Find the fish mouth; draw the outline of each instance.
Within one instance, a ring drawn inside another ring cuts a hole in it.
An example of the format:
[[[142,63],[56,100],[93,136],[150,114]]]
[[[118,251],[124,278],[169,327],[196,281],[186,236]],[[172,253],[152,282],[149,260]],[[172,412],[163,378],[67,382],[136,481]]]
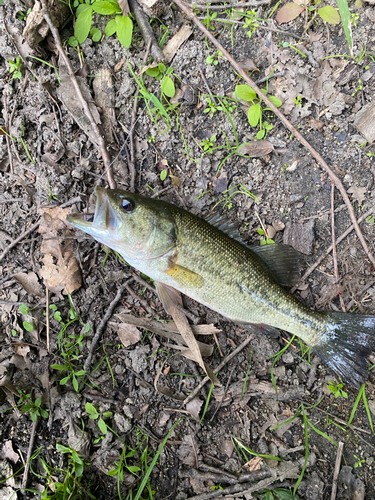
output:
[[[116,212],[112,207],[105,189],[98,186],[95,188],[96,204],[94,213],[78,213],[67,215],[67,221],[76,227],[86,232],[90,232],[90,230],[103,231],[112,230],[116,230],[117,222]]]

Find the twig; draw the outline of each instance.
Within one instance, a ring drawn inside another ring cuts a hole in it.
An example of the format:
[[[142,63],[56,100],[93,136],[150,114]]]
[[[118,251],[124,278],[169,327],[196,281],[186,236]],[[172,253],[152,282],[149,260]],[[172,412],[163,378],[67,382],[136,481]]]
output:
[[[139,28],[143,38],[146,44],[148,45],[149,41],[152,40],[151,53],[153,59],[157,62],[163,62],[165,59],[164,55],[158,44],[151,27],[149,22],[143,10],[140,6],[136,0],[129,0],[129,4],[130,8],[134,15]]]
[[[258,85],[267,81],[272,78],[277,78],[275,77],[283,76],[285,75],[285,71],[283,69],[282,71],[274,73],[271,74],[262,78],[258,79],[255,83]]]
[[[131,289],[129,285],[126,284],[125,287],[126,290],[130,293],[133,298],[139,301],[141,305],[149,314],[153,315],[154,313],[146,301],[140,297]]]
[[[47,286],[46,288],[46,334],[47,350],[50,354],[50,329],[49,310],[49,290]]]
[[[30,437],[26,460],[25,467],[23,475],[21,489],[25,489],[27,484],[31,458],[32,453],[34,446],[36,432],[39,422],[39,416],[37,416],[37,418],[35,422],[33,422]]]
[[[136,175],[135,164],[135,155],[134,138],[134,134],[137,112],[139,99],[136,97],[134,101],[133,108],[131,116],[131,124],[129,134],[130,148],[129,146],[130,152],[130,158],[128,159],[128,163],[130,178],[130,191],[134,192],[135,186],[135,179]],[[149,55],[152,43],[151,37],[148,43],[147,48],[143,60],[143,66],[145,66]]]
[[[337,492],[338,480],[340,469],[343,451],[344,442],[339,442],[338,447],[335,466],[333,479],[331,496],[331,500],[335,500]]]
[[[236,3],[232,4],[228,3],[224,5],[214,6],[215,5],[199,4],[195,4],[195,8],[197,9],[214,10],[224,10],[229,8],[246,7],[257,7],[261,5],[266,5],[270,4],[270,0],[261,0],[257,1],[253,1],[242,3]],[[183,4],[190,8],[191,8],[191,4]]]
[[[5,257],[7,253],[29,234],[33,232],[36,228],[37,229],[41,222],[41,219],[40,219],[28,229],[25,231],[18,237],[9,244],[4,250],[0,256],[0,261]]]
[[[261,25],[260,24],[257,28],[257,29],[261,29],[269,31],[283,34],[298,39],[303,39],[300,36],[285,30],[279,29],[273,27]],[[241,21],[236,20],[232,20],[224,18],[216,18],[212,21],[215,22],[221,22],[225,23],[236,24],[241,26],[245,26],[245,23]],[[197,16],[197,19],[202,20],[206,20],[208,16]]]
[[[72,84],[74,88],[79,101],[83,109],[93,131],[97,146],[99,150],[103,160],[108,181],[110,188],[115,189],[116,187],[116,183],[113,176],[113,172],[109,155],[107,151],[105,141],[93,117],[88,104],[83,95],[76,78],[71,63],[62,46],[58,31],[52,22],[47,8],[46,0],[40,0],[42,5],[42,12],[45,20],[49,27],[60,56],[66,67]]]
[[[84,370],[88,371],[97,344],[108,321],[112,315],[114,310],[121,298],[121,296],[127,285],[132,279],[128,280],[120,286],[115,297],[109,306],[103,318],[100,323],[92,340],[89,352],[84,364]]]
[[[203,82],[209,95],[211,95],[212,102],[216,105],[216,101],[210,88],[202,70],[201,66],[198,64],[197,66],[201,76]]]
[[[179,7],[199,28],[224,55],[238,73],[256,93],[261,100],[272,110],[281,121],[287,129],[291,131],[299,142],[306,147],[306,148],[316,160],[320,166],[329,176],[339,190],[347,207],[353,225],[359,239],[365,251],[366,255],[375,267],[375,258],[371,253],[362,233],[355,215],[354,210],[348,195],[340,179],[331,169],[322,157],[296,129],[289,121],[252,80],[222,45],[216,39],[212,34],[197,18],[193,11],[180,0],[173,0]]]
[[[5,129],[7,129],[6,140],[8,155],[9,160],[10,172],[13,173],[13,165],[11,149],[11,141],[10,143],[11,138],[9,137],[10,133],[10,130],[11,120],[9,119],[7,107],[7,96],[6,92],[4,92],[3,99],[3,114],[5,122]]]
[[[334,192],[335,186],[332,182],[331,193],[331,221],[332,243],[332,252],[333,256],[334,270],[336,281],[339,286],[339,295],[341,307],[343,312],[346,312],[345,304],[343,299],[338,268],[337,257],[336,245],[335,234],[335,229],[334,206]]]
[[[226,396],[230,382],[231,382],[232,376],[235,368],[233,368],[230,373],[228,379],[223,395],[212,416],[210,420],[211,423],[214,419],[218,411],[222,405]]]
[[[333,249],[332,244],[321,257],[311,266],[307,270],[302,277],[299,283],[291,289],[291,293],[294,293],[296,289],[298,289],[299,285],[303,284],[308,276],[314,271],[329,254]],[[336,239],[336,245],[342,241],[350,232],[354,230],[354,225],[351,225],[345,232],[341,234],[339,238]],[[373,213],[374,209],[373,207],[366,212],[358,219],[358,224],[364,220]]]
[[[245,348],[248,343],[252,340],[252,336],[250,335],[230,354],[213,370],[215,374],[219,372],[229,361]],[[210,379],[207,375],[198,385],[190,395],[184,400],[183,404],[186,405],[198,394],[201,389]]]

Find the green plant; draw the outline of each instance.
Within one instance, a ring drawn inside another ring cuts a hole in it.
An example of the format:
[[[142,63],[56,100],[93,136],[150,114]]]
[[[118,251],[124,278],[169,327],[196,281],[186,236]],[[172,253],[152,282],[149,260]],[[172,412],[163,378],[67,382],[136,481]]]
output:
[[[26,21],[26,19],[28,15],[31,11],[31,8],[28,8],[26,12],[24,11],[19,11],[17,15],[17,19],[24,21]]]
[[[98,426],[100,430],[104,435],[108,433],[108,428],[106,423],[104,419],[107,418],[111,417],[113,413],[109,411],[99,413],[96,409],[92,404],[87,402],[85,406],[85,409],[88,414],[90,419],[94,420],[98,420]]]
[[[373,225],[375,222],[375,220],[373,216],[371,215],[366,218],[366,223],[370,225]]]
[[[301,95],[297,96],[299,97],[293,98],[293,100],[297,106],[301,108],[302,106],[302,97]]]
[[[41,476],[31,469],[35,476],[45,478],[47,485],[40,497],[43,500],[69,500],[81,500],[86,498],[95,499],[95,496],[90,493],[86,485],[81,484],[83,472],[85,468],[89,463],[84,461],[79,455],[77,451],[69,447],[60,444],[56,444],[56,450],[63,454],[68,454],[68,467],[65,469],[52,467],[41,457],[42,466],[46,472],[46,476]],[[56,480],[56,476],[62,478],[61,482]],[[48,494],[52,492],[52,495]]]
[[[174,70],[171,67],[167,69],[163,63],[159,63],[156,67],[147,69],[145,73],[157,80],[161,80],[161,90],[162,94],[170,98],[174,97],[175,93],[175,86],[171,76]]]
[[[216,53],[217,54],[209,55],[206,59],[206,63],[209,64],[213,64],[214,66],[218,65],[220,57],[224,56],[223,55],[222,52],[218,49]]]
[[[249,38],[251,38],[253,33],[254,33],[259,26],[258,20],[259,21],[263,21],[265,20],[256,17],[256,12],[255,10],[251,10],[246,12],[245,23],[243,27],[243,29],[247,30],[247,34]]]
[[[357,460],[355,464],[354,463],[354,468],[361,468],[364,463],[365,465],[366,461],[365,459],[361,459],[361,458],[354,454],[354,456],[356,459]]]
[[[272,239],[267,237],[267,236],[262,228],[258,228],[257,230],[258,234],[263,236],[263,237],[260,242],[260,246],[269,245],[275,244],[275,241]]]
[[[214,143],[216,139],[216,135],[214,135],[210,137],[211,138],[206,140],[206,139],[199,143],[203,148],[204,150],[204,152],[211,153],[213,152],[213,149]]]
[[[361,79],[359,79],[358,82],[357,86],[355,90],[351,95],[353,97],[358,91],[362,91],[363,87]]]
[[[217,202],[214,206],[212,210],[214,210],[220,203],[224,202],[223,208],[227,206],[228,210],[232,208],[233,204],[232,199],[233,196],[237,194],[243,194],[249,197],[254,200],[254,201],[259,202],[259,198],[258,198],[252,193],[242,184],[238,184],[222,193],[226,196]]]
[[[370,410],[368,404],[365,391],[366,391],[366,387],[365,384],[362,384],[353,407],[347,426],[348,426],[352,423],[360,401],[363,400],[363,402],[372,432],[374,433],[374,429]]]
[[[273,455],[263,454],[258,453],[252,450],[247,447],[236,438],[232,436],[232,441],[237,452],[240,457],[241,457],[241,453],[245,461],[248,462],[250,458],[246,455],[256,456],[257,457],[271,459],[279,461],[282,461],[282,459]],[[238,451],[237,449],[238,446]]]
[[[248,111],[248,119],[250,126],[255,127],[259,126],[259,130],[256,135],[257,139],[263,139],[268,131],[269,131],[274,127],[266,121],[263,122],[263,113],[271,108],[262,108],[262,104],[260,98],[250,86],[246,85],[236,85],[235,92],[237,97],[251,104]],[[271,95],[268,96],[270,100],[276,107],[280,107],[282,104],[281,100]],[[269,89],[261,89],[264,94],[267,95]]]
[[[41,398],[38,398],[33,402],[31,398],[31,394],[23,394],[22,391],[19,391],[20,395],[20,399],[18,404],[23,406],[19,407],[21,413],[29,412],[32,421],[35,422],[39,416],[43,418],[48,418],[49,410],[42,407]],[[22,404],[25,403],[27,404]]]
[[[298,417],[302,416],[303,420],[304,433],[305,441],[305,457],[304,464],[301,471],[300,475],[294,487],[293,494],[295,494],[301,481],[302,481],[307,464],[309,452],[309,448],[308,437],[309,429],[313,430],[321,436],[337,447],[337,443],[325,433],[316,427],[308,417],[307,415],[307,411],[318,406],[324,398],[321,398],[318,402],[313,405],[307,406],[301,403],[294,415],[290,418],[280,424],[277,425],[270,428],[271,431],[276,429],[284,425],[293,421]]]
[[[293,493],[294,492],[290,489],[282,488],[276,488],[272,490],[268,489],[262,490],[258,492],[255,492],[254,495],[261,496],[261,500],[273,500],[277,499],[282,500],[299,500],[299,496]]]
[[[342,383],[336,383],[335,381],[331,381],[327,386],[331,394],[334,394],[335,398],[335,399],[339,397],[343,397],[344,399],[348,399],[348,395],[346,391],[343,390],[344,384]]]
[[[60,385],[65,385],[71,380],[73,387],[77,393],[79,392],[82,386],[82,384],[80,388],[80,382],[84,383],[82,378],[86,374],[86,370],[77,370],[73,364],[69,362],[65,362],[65,365],[56,364],[52,364],[50,368],[63,372],[65,371],[69,373],[60,380]]]
[[[20,81],[22,77],[21,68],[21,61],[20,57],[17,57],[15,61],[11,60],[8,60],[8,63],[10,67],[9,70],[10,74],[12,74],[12,79],[20,79]]]
[[[115,18],[110,20],[107,24],[105,30],[106,36],[113,36],[116,32],[119,42],[125,47],[129,47],[131,43],[133,30],[133,23],[130,16],[118,15],[122,12],[116,0],[95,0],[90,3],[83,3],[83,0],[75,0],[72,6],[77,7],[76,12],[76,19],[74,35],[79,44],[83,44],[87,37],[91,34],[93,41],[100,41],[102,34],[100,30],[96,28],[91,28],[93,13],[110,16],[115,14]]]
[[[307,10],[311,16],[314,12],[314,17],[318,14],[320,18],[330,24],[340,24],[340,16],[336,9],[332,6],[328,6],[318,7],[321,2],[318,0],[316,1],[310,1],[310,6],[308,0],[305,5],[300,5],[296,3],[288,3],[281,7],[276,16],[276,21],[280,23],[284,23],[289,22],[301,15]]]
[[[219,105],[218,105],[209,97],[207,97],[207,103],[208,107],[203,110],[205,111],[203,111],[205,114],[210,113],[210,118],[212,118],[214,114],[218,111],[223,110],[223,107]]]

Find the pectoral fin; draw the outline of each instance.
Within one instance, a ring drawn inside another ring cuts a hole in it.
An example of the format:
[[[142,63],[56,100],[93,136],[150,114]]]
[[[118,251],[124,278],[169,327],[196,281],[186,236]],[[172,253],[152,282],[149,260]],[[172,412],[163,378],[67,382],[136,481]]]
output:
[[[178,283],[181,285],[197,288],[201,288],[204,284],[204,279],[198,274],[188,269],[177,264],[173,264],[171,268],[167,271],[166,271],[168,275],[172,277]]]

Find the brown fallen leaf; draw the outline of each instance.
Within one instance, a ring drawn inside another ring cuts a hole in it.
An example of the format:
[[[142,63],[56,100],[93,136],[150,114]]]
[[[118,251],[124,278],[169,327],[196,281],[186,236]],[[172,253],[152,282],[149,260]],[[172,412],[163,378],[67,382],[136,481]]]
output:
[[[259,70],[252,59],[248,58],[249,59],[245,59],[238,62],[239,66],[245,71],[255,71],[259,72]]]
[[[15,344],[15,351],[16,353],[24,358],[26,358],[28,353],[30,352],[30,348],[29,345],[20,343],[21,344]]]
[[[203,400],[202,400],[197,397],[195,397],[195,398],[188,403],[187,402],[186,409],[192,416],[198,420],[200,419],[199,413],[203,404]]]
[[[361,187],[354,185],[353,184],[347,192],[353,194],[353,198],[361,205],[365,199],[365,195],[367,192],[367,188],[365,187]]]
[[[282,23],[286,23],[291,21],[298,17],[305,9],[303,6],[299,5],[296,3],[289,3],[285,5],[278,11],[278,12],[275,18],[276,21],[281,24]]]
[[[28,273],[17,273],[14,277],[22,286],[29,295],[33,295],[41,297],[45,295],[43,288],[39,283],[37,275],[33,271]]]
[[[17,463],[20,457],[19,456],[13,449],[12,440],[8,440],[4,442],[2,449],[0,453],[0,458],[3,459],[9,460],[15,464]]]
[[[118,328],[117,332],[120,339],[122,343],[125,347],[136,344],[138,342],[142,339],[142,335],[140,331],[136,326],[128,324],[118,324]]]
[[[248,155],[252,157],[261,157],[266,155],[270,153],[274,150],[274,146],[269,141],[265,140],[253,141],[246,143],[240,145],[238,149],[238,154],[244,155]]]
[[[212,180],[212,187],[214,192],[218,193],[222,193],[227,190],[227,186],[228,182],[227,175],[226,171],[222,170],[221,171],[219,176],[215,175]]]
[[[53,208],[44,208],[43,210],[41,223],[39,227],[39,233],[43,234],[43,239],[41,249],[43,265],[40,271],[45,283],[49,290],[55,293],[60,293],[62,290],[64,294],[72,293],[80,287],[82,283],[81,271],[73,254],[73,237],[74,233],[69,229],[65,222],[69,209],[63,209],[59,207]]]
[[[260,470],[262,465],[263,459],[260,457],[255,457],[252,459],[243,466],[244,468],[246,467],[248,468],[250,472],[258,470]]]

